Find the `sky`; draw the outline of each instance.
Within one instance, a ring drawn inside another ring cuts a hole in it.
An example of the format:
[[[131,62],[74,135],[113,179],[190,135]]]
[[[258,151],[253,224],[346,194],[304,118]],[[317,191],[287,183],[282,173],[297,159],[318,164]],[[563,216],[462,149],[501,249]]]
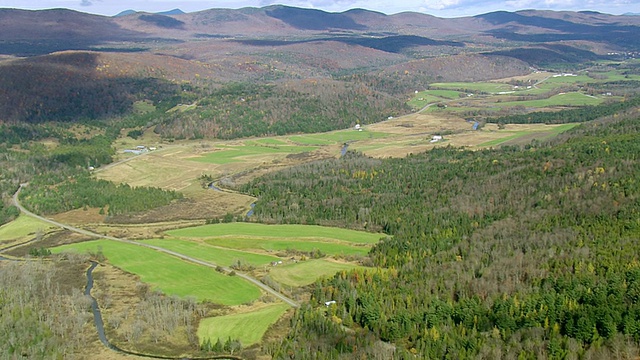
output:
[[[112,16],[129,9],[138,11],[155,12],[165,11],[178,8],[186,12],[192,12],[215,8],[227,8],[260,7],[277,4],[306,8],[318,9],[331,12],[340,12],[355,8],[360,8],[377,11],[388,14],[393,14],[406,11],[420,12],[440,17],[456,17],[476,15],[499,10],[513,11],[525,9],[564,10],[580,11],[584,10],[597,11],[611,14],[640,13],[640,0],[394,0],[281,0],[277,1],[269,0],[130,0],[0,0],[0,8],[38,9],[61,8],[66,8],[94,14]]]

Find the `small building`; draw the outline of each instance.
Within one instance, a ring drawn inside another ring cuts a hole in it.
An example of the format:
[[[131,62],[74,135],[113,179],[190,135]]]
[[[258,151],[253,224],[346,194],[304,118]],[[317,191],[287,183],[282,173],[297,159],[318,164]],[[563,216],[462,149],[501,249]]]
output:
[[[433,143],[443,140],[443,137],[440,135],[434,135],[430,141],[432,143]]]

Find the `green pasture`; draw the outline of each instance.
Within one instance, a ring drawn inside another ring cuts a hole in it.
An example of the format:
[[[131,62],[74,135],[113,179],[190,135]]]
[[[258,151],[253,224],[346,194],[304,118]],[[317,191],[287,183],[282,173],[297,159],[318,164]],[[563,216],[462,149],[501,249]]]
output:
[[[205,261],[219,265],[228,267],[240,260],[246,263],[256,266],[264,265],[281,259],[277,257],[236,250],[225,248],[214,247],[203,243],[191,241],[174,239],[152,239],[141,242],[156,246]]]
[[[505,131],[505,136],[501,138],[485,142],[477,145],[483,147],[491,147],[500,145],[508,141],[516,139],[534,134],[539,134],[538,140],[545,140],[552,137],[557,135],[574,127],[578,125],[577,123],[571,123],[569,124],[564,124],[555,126],[551,125],[545,127],[535,131],[523,131],[513,132]]]
[[[580,75],[574,74],[574,76],[568,75],[563,75],[557,76],[557,73],[556,76],[552,76],[547,79],[544,83],[557,85],[560,84],[571,84],[580,83],[593,82],[597,80],[591,78],[586,75]]]
[[[289,144],[285,141],[279,139],[271,138],[262,138],[264,139],[260,139],[253,141],[248,141],[244,143],[253,145],[254,144],[275,145],[287,145]]]
[[[156,108],[153,104],[153,102],[148,100],[143,100],[145,101],[135,101],[133,104],[133,111],[136,113],[143,113],[143,114],[155,111],[157,109]]]
[[[235,238],[249,237],[260,238],[275,238],[280,239],[284,238],[303,239],[326,239],[337,241],[354,243],[373,244],[377,243],[384,234],[352,230],[314,225],[297,225],[293,224],[279,225],[270,225],[254,223],[240,222],[230,223],[212,224],[167,231],[166,234],[174,237],[187,238],[210,238],[231,236]]]
[[[343,270],[350,270],[359,267],[358,265],[338,263],[321,259],[309,260],[303,261],[293,264],[280,265],[270,268],[269,275],[274,281],[287,286],[298,287],[305,286],[311,284],[319,278],[332,276],[336,273]]]
[[[195,104],[179,104],[172,108],[166,111],[167,113],[178,112],[186,112],[184,111],[195,109],[197,106],[197,104],[193,103]]]
[[[406,103],[414,109],[421,109],[427,105],[429,104],[436,103],[443,101],[443,99],[435,96],[434,96],[427,95],[419,97],[415,97]]]
[[[570,93],[558,94],[546,99],[519,101],[515,101],[496,103],[495,105],[502,107],[507,107],[518,106],[540,108],[559,106],[582,106],[597,105],[603,102],[603,99],[587,95],[577,92],[568,92]]]
[[[350,141],[352,141],[383,138],[389,136],[389,134],[378,132],[366,131],[366,124],[362,132],[354,129],[343,130],[331,132],[314,134],[294,136],[289,137],[290,140],[297,143],[306,144],[328,145],[334,143],[344,143]]]
[[[429,95],[447,99],[455,99],[459,98],[462,93],[458,91],[452,90],[427,90],[426,92],[425,90],[426,95]]]
[[[623,81],[636,81],[640,80],[640,75],[630,74],[623,74],[618,71],[611,71],[604,73],[597,73],[595,74],[607,77],[603,79],[591,79],[590,83],[591,82],[600,82]]]
[[[28,236],[34,234],[40,230],[44,231],[53,227],[52,225],[28,216],[20,215],[18,218],[4,225],[0,226],[0,241],[6,241]]]
[[[435,90],[459,90],[480,92],[489,93],[493,93],[504,92],[513,90],[513,86],[508,84],[503,83],[491,82],[479,82],[475,83],[463,82],[452,82],[450,83],[434,83],[430,84],[430,88],[432,88]]]
[[[261,294],[258,288],[241,278],[222,274],[209,267],[194,264],[154,250],[140,246],[108,240],[97,240],[93,241],[60,246],[50,250],[56,254],[64,251],[87,252],[96,253],[100,250],[111,264],[127,272],[137,275],[143,282],[151,285],[153,289],[159,290],[165,293],[180,296],[193,296],[200,301],[208,300],[216,304],[229,305],[237,305],[250,302],[258,298]]]
[[[293,142],[298,144],[309,145],[319,145],[317,146],[326,145],[330,145],[335,144],[335,141],[328,139],[323,139],[316,137],[308,135],[296,135],[298,136],[293,136],[289,137],[289,140]]]
[[[274,323],[288,310],[289,306],[281,304],[276,304],[252,312],[235,314],[202,319],[200,322],[197,333],[200,343],[205,342],[208,338],[214,345],[218,339],[223,343],[229,338],[239,340],[244,348],[260,342],[268,328]]]
[[[437,112],[446,113],[468,113],[476,111],[480,109],[487,111],[497,111],[501,110],[500,107],[496,106],[499,103],[492,103],[488,104],[484,102],[480,103],[476,103],[479,105],[474,107],[472,106],[456,106],[455,104],[451,104],[446,108],[442,109],[435,106],[430,107],[426,112],[433,113],[439,113]],[[486,106],[490,104],[492,106]]]
[[[320,251],[325,254],[333,256],[340,255],[348,256],[349,255],[356,255],[363,256],[367,254],[369,250],[369,246],[358,246],[351,244],[321,241],[315,241],[299,239],[281,239],[253,238],[244,238],[227,237],[223,238],[214,238],[205,240],[206,243],[211,245],[241,250],[260,249],[273,252],[292,250],[307,252],[311,252]]]
[[[461,92],[453,90],[426,90],[415,94],[412,99],[407,102],[408,105],[415,109],[420,109],[429,104],[434,103],[440,102],[446,100],[459,99]]]
[[[229,147],[220,151],[216,151],[208,153],[200,157],[190,159],[190,160],[207,163],[218,164],[227,164],[237,162],[242,162],[244,157],[256,157],[265,155],[282,154],[287,154],[300,153],[312,151],[317,149],[317,147],[311,146],[296,146],[292,145],[282,146],[271,146],[249,145],[243,145],[245,146]]]

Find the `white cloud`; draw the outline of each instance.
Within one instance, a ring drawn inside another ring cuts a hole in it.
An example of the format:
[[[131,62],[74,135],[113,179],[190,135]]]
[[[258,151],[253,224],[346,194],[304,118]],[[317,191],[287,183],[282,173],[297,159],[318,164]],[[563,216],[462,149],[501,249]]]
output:
[[[440,10],[458,7],[459,6],[461,1],[459,0],[426,0],[423,5],[425,9]]]

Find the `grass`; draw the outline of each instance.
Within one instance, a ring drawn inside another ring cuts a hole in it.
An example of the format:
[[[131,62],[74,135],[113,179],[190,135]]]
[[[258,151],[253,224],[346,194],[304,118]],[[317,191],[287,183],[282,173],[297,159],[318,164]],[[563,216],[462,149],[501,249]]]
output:
[[[321,260],[312,260],[302,261],[295,264],[280,265],[270,269],[269,276],[275,281],[283,285],[296,287],[305,286],[313,283],[316,279],[331,276],[340,271],[346,270],[350,270],[359,266],[351,264],[334,262],[320,259]]]
[[[289,138],[291,141],[304,144],[305,143],[310,144],[327,145],[337,143],[344,143],[350,141],[352,141],[383,138],[389,136],[389,134],[378,132],[372,132],[365,129],[362,131],[358,131],[351,129],[345,130],[323,133],[298,136],[293,136]]]
[[[139,276],[142,282],[150,284],[154,290],[159,290],[165,293],[184,297],[192,296],[201,301],[207,300],[217,304],[228,305],[237,305],[250,302],[258,298],[261,293],[257,287],[238,277],[230,276],[218,273],[215,269],[183,261],[172,256],[139,246],[107,240],[93,241],[61,246],[50,250],[55,253],[66,251],[87,252],[102,252],[112,265]]]
[[[178,112],[184,112],[188,110],[194,109],[198,106],[195,104],[179,104],[174,107],[168,110],[167,109],[167,113]]]
[[[49,224],[25,215],[22,215],[13,221],[0,226],[0,241],[8,241],[31,235],[41,230],[44,231],[54,226]]]
[[[576,92],[571,92],[569,93],[559,94],[546,99],[522,101],[501,102],[496,104],[501,107],[505,107],[518,106],[540,108],[559,106],[578,106],[597,105],[603,102],[603,99],[590,96]]]
[[[290,239],[292,240],[280,239],[248,238],[224,237],[226,238],[210,239],[205,240],[206,244],[240,250],[259,249],[271,252],[275,252],[291,250],[306,252],[311,252],[320,251],[325,254],[330,255],[358,255],[362,256],[367,254],[369,250],[369,246],[356,246],[349,244],[321,241],[304,241],[300,239]]]
[[[459,99],[461,92],[453,90],[428,90],[426,91],[422,91],[416,94],[412,99],[407,102],[408,105],[415,109],[421,109],[425,106],[431,103],[436,103],[445,100]]]
[[[192,158],[189,160],[200,162],[215,164],[227,164],[237,162],[242,162],[244,157],[257,157],[266,155],[281,154],[287,154],[300,153],[312,151],[318,148],[314,146],[296,146],[292,145],[288,146],[271,146],[249,145],[243,145],[245,146],[231,147],[221,151],[211,152],[199,157]]]
[[[199,259],[219,265],[228,267],[240,260],[246,263],[256,266],[264,265],[281,259],[276,257],[248,252],[229,249],[223,249],[202,243],[192,241],[172,239],[155,239],[142,241],[144,243],[164,248],[170,250],[195,258]]]
[[[167,231],[168,235],[176,237],[197,238],[210,238],[227,236],[240,237],[256,237],[263,238],[267,237],[280,238],[292,238],[296,239],[305,238],[315,238],[335,240],[354,243],[373,244],[377,243],[383,234],[337,228],[312,225],[269,225],[253,223],[238,222],[234,223],[227,223],[206,225],[175,230]]]
[[[316,137],[308,135],[298,135],[300,136],[295,136],[289,137],[289,140],[295,143],[306,145],[330,145],[335,144],[335,141],[327,139],[323,139]]]
[[[521,137],[530,136],[536,134],[540,134],[538,140],[544,140],[550,138],[570,129],[578,125],[577,123],[572,123],[570,124],[565,124],[554,126],[549,124],[539,131],[525,131],[511,132],[505,131],[505,134],[509,134],[507,136],[482,143],[477,146],[481,147],[491,147],[500,145],[508,141],[516,139]]]
[[[266,138],[262,139],[259,139],[252,142],[258,144],[275,145],[287,145],[288,143],[282,140],[273,138]]]
[[[488,93],[495,93],[509,91],[513,91],[513,86],[508,84],[493,82],[480,82],[476,83],[460,82],[453,82],[449,83],[434,83],[430,84],[430,87],[433,88],[448,90],[460,90],[481,92]]]
[[[141,114],[152,112],[156,110],[156,108],[151,101],[137,101],[133,103],[133,111],[136,113],[143,113]]]
[[[278,304],[269,306],[258,310],[247,313],[242,313],[215,317],[203,319],[200,322],[197,333],[200,343],[204,342],[207,338],[214,344],[219,338],[223,344],[229,338],[239,340],[244,348],[259,343],[269,327],[274,323],[290,308],[286,305]]]

